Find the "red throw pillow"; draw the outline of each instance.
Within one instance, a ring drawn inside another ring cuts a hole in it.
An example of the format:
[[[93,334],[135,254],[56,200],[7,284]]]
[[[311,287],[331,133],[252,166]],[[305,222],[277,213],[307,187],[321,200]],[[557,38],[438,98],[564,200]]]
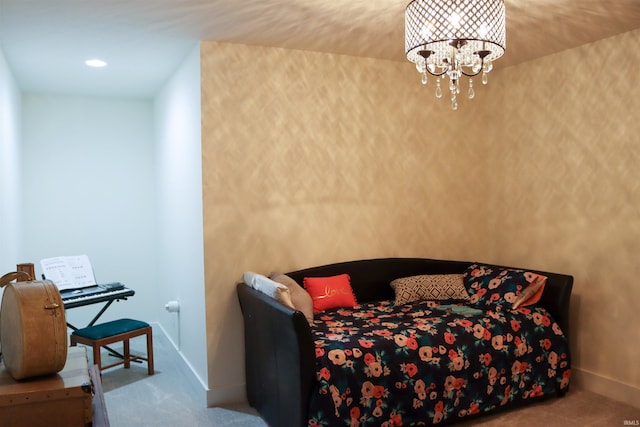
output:
[[[304,286],[312,298],[314,314],[328,309],[340,307],[352,307],[358,305],[350,283],[350,276],[347,274],[327,277],[310,277],[302,279]]]

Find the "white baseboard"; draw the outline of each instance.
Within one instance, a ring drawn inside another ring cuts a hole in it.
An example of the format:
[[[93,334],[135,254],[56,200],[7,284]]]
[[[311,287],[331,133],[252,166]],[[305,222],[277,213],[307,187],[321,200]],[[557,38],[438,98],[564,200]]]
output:
[[[236,385],[232,385],[218,388],[214,390],[211,389],[207,390],[207,406],[212,407],[243,403],[247,402],[245,387],[245,384],[240,384]]]
[[[623,383],[617,380],[612,379],[581,368],[572,367],[572,372],[571,387],[575,386],[582,389],[605,396],[612,399],[635,407],[640,408],[640,388],[635,386]]]
[[[209,391],[206,383],[198,374],[189,361],[185,358],[183,353],[179,349],[175,342],[171,338],[170,336],[162,326],[159,322],[153,322],[154,329],[156,326],[159,328],[176,351],[180,357],[187,366],[193,375],[198,381],[202,387],[203,393],[208,403],[208,395]]]
[[[245,384],[241,384],[233,385],[217,388],[215,390],[209,389],[207,384],[203,380],[197,373],[193,367],[181,352],[176,344],[160,323],[154,321],[153,325],[155,329],[156,325],[162,332],[177,352],[186,365],[188,366],[191,372],[198,381],[202,387],[206,402],[207,407],[211,407],[236,404],[247,402]]]

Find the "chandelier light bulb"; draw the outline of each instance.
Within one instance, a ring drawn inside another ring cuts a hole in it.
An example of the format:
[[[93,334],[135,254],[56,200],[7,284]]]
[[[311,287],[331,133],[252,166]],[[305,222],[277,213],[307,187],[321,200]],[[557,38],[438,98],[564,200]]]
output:
[[[454,12],[450,15],[449,20],[449,21],[451,25],[454,29],[458,29],[460,26],[461,18],[459,14],[455,12]]]
[[[420,31],[421,36],[426,39],[430,38],[431,36],[433,26],[428,23],[427,23],[423,25]]]
[[[478,36],[481,38],[485,38],[489,32],[489,28],[487,24],[485,23],[484,23],[480,25],[478,29]]]

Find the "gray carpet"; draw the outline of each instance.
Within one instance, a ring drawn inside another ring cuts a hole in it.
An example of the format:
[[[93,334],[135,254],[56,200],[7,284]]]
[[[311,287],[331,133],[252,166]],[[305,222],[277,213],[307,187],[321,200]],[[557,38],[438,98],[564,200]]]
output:
[[[167,338],[155,324],[154,329],[154,356],[155,374],[151,376],[147,375],[146,363],[132,363],[130,370],[119,366],[103,371],[102,378],[103,388],[109,420],[112,427],[206,426],[235,427],[267,427],[255,411],[247,405],[225,408],[207,408],[205,394],[203,388]],[[145,354],[147,344],[142,336],[131,341],[131,348],[134,353]],[[103,350],[102,354],[103,364],[108,364],[115,360]],[[114,344],[113,349],[120,351],[122,347]]]
[[[145,364],[135,364],[127,370],[119,366],[103,372],[103,387],[111,427],[205,426],[226,427],[267,427],[254,410],[247,405],[222,408],[207,408],[202,387],[164,335],[156,326],[154,330],[154,349],[156,374],[148,377]],[[461,427],[476,426],[519,427],[590,426],[599,427],[637,425],[640,418],[640,409],[622,404],[597,394],[573,388],[564,398],[556,398],[521,408],[456,424]],[[132,341],[132,350],[144,352],[145,344],[144,339],[138,338]],[[111,357],[103,353],[103,361],[108,362]]]

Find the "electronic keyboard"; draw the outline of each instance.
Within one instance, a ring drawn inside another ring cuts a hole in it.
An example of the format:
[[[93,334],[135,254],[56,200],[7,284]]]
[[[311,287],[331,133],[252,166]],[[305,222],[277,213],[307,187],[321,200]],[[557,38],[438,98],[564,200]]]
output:
[[[103,302],[125,299],[134,295],[135,291],[126,287],[122,284],[118,282],[102,284],[74,290],[68,290],[60,293],[65,309],[88,305]]]

